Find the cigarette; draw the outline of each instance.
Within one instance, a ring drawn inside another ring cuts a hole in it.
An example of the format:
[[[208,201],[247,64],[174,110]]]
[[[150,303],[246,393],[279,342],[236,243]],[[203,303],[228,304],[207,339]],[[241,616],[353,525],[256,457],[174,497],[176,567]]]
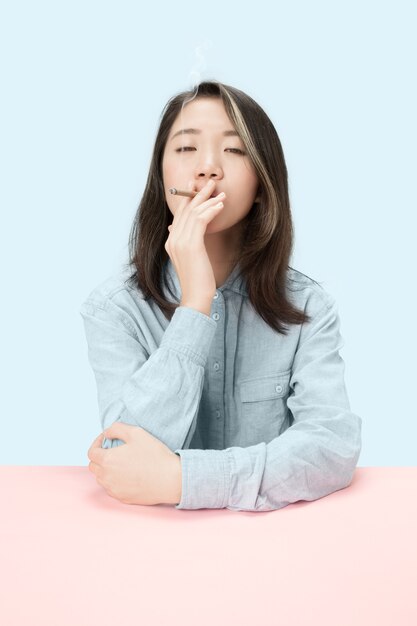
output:
[[[183,196],[190,197],[192,198],[196,196],[198,192],[194,191],[191,192],[174,188],[170,188],[169,190],[171,194]]]

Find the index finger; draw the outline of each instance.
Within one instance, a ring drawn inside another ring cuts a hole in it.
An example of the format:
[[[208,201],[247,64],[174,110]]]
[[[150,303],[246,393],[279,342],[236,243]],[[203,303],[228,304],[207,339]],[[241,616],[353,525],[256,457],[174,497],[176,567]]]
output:
[[[176,226],[177,223],[181,214],[184,211],[185,207],[195,198],[184,197],[184,196],[180,198],[183,200],[179,203],[178,208],[177,208],[173,217],[172,226]],[[192,179],[191,179],[187,181],[186,190],[188,191],[192,191],[194,185]]]

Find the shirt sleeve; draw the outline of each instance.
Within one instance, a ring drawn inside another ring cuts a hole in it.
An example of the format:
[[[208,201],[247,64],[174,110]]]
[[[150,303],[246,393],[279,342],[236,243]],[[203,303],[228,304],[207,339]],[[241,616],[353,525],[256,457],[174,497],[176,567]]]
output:
[[[340,334],[340,320],[334,299],[328,294],[327,302],[308,324],[302,326],[299,345],[294,357],[287,405],[294,418],[292,425],[278,437],[267,443],[262,442],[249,447],[232,447],[222,450],[174,450],[181,457],[182,473],[182,498],[175,508],[186,509],[211,508],[225,508],[236,511],[266,511],[278,509],[300,500],[313,501],[350,485],[361,448],[361,418],[351,411],[344,380],[344,362],[339,352],[344,342]]]
[[[167,445],[171,450],[188,447],[195,431],[197,417],[204,381],[204,369],[210,345],[216,331],[216,322],[206,315],[189,307],[177,307],[157,349],[150,356],[139,340],[129,316],[122,308],[110,299],[101,305],[87,300],[81,305],[80,314],[83,319],[88,348],[88,357],[95,376],[100,420],[103,430],[116,421],[142,427]],[[103,439],[102,448],[114,447],[126,443],[119,439]],[[147,329],[142,329],[145,336]]]

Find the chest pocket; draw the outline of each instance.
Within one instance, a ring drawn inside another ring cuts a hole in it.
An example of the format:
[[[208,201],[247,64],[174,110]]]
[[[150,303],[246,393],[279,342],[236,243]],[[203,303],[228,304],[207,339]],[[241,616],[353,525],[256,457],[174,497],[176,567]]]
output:
[[[244,380],[240,384],[241,414],[241,441],[246,442],[239,445],[253,445],[262,441],[269,442],[280,434],[283,424],[289,413],[286,400],[289,394],[289,383],[291,371],[289,370],[284,372],[280,372],[261,377]]]

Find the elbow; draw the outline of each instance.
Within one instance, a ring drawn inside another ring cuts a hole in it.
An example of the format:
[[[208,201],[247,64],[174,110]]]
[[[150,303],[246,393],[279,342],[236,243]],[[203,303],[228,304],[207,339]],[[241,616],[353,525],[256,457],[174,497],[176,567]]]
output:
[[[334,446],[327,445],[324,454],[326,471],[328,478],[333,486],[333,490],[337,490],[342,489],[351,485],[362,447],[361,438],[361,427],[362,421],[360,417],[351,413],[348,420],[344,420],[344,428],[339,430],[336,438],[333,440]]]
[[[341,473],[341,480],[342,484],[341,488],[347,487],[351,485],[360,455],[362,447],[361,429],[362,421],[360,417],[355,415],[355,428],[352,428],[352,434],[349,442],[347,442],[346,449],[346,453],[343,458],[343,470]]]

